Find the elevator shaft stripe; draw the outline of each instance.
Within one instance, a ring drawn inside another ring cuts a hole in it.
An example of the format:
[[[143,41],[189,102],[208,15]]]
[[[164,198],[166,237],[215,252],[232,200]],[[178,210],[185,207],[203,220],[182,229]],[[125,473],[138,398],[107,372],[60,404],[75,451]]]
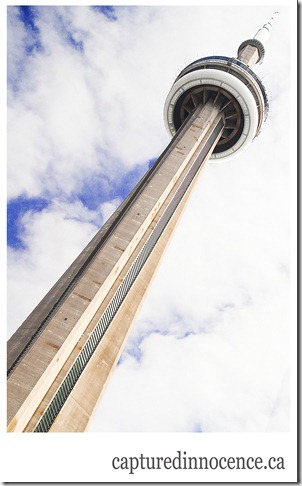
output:
[[[86,366],[127,295],[139,273],[143,267],[160,237],[176,210],[203,163],[218,135],[223,128],[224,124],[223,119],[220,118],[204,145],[196,159],[191,166],[177,191],[169,204],[143,247],[130,268],[125,278],[118,288],[90,336],[86,342],[71,368],[44,413],[36,427],[34,432],[48,432]]]

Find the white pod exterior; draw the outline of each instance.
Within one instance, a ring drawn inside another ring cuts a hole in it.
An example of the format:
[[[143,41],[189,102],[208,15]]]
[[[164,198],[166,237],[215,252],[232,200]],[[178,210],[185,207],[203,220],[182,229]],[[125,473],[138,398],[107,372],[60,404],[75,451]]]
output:
[[[190,96],[195,103],[199,95],[198,103],[202,101],[202,96],[213,96],[223,95],[224,101],[235,110],[233,115],[226,112],[226,118],[237,118],[237,124],[224,135],[224,139],[219,142],[211,157],[211,162],[220,162],[229,160],[243,152],[259,132],[263,121],[266,117],[268,108],[267,98],[263,85],[252,70],[238,60],[219,56],[207,57],[194,62],[182,71],[172,87],[167,97],[164,108],[164,119],[167,130],[173,137],[185,117],[189,115],[190,107]],[[191,103],[193,112],[193,104]]]

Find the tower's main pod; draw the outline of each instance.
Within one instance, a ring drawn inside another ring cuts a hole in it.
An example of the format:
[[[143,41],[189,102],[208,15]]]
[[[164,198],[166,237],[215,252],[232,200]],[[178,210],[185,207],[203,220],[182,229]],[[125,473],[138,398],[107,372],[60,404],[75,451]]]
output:
[[[250,67],[263,60],[265,44],[275,16],[253,38],[243,42],[239,48],[237,59],[219,56],[213,56],[197,60],[185,68],[177,78],[167,98],[164,111],[166,124],[174,138],[156,162],[69,268],[8,341],[8,431],[41,432],[84,431],[119,357],[138,308],[198,175],[210,157],[216,161],[225,160],[243,151],[259,132],[268,110],[267,98],[264,87]]]

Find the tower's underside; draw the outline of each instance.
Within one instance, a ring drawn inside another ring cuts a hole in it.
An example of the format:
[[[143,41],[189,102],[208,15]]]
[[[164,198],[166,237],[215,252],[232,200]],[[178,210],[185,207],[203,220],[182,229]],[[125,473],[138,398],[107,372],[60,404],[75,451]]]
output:
[[[267,35],[263,27],[253,39],[243,42],[239,48],[237,59],[220,56],[213,56],[197,60],[183,70],[173,84],[165,105],[165,121],[173,139],[161,156],[69,268],[11,338],[8,343],[8,432],[65,432],[84,431],[118,360],[136,314],[166,246],[199,174],[210,157],[216,160],[226,160],[243,151],[258,134],[267,115],[268,105],[265,88],[250,67],[263,59],[264,49],[261,39]]]
[[[167,97],[164,109],[164,116],[167,130],[173,136],[186,118],[195,108],[199,103],[204,104],[210,99],[215,103],[219,98],[225,115],[226,124],[220,138],[211,156],[212,161],[217,162],[226,161],[242,153],[259,133],[268,113],[268,100],[264,86],[258,77],[250,68],[259,58],[258,54],[254,52],[255,47],[247,44],[240,51],[240,59],[231,58],[224,56],[211,56],[196,60],[185,68],[176,79]],[[240,61],[242,55],[245,62]]]
[[[117,361],[121,353],[135,315],[198,175],[206,163],[225,128],[225,123],[221,98],[211,98],[205,103],[199,104],[186,120],[162,155],[95,237],[12,337],[8,344],[8,431],[41,432],[54,431],[84,431]]]

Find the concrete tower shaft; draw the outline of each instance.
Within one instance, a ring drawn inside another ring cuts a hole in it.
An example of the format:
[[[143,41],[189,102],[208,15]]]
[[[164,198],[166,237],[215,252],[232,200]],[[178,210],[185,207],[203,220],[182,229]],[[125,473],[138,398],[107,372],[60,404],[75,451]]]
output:
[[[84,431],[121,353],[135,316],[166,245],[178,220],[198,175],[202,170],[223,130],[224,122],[220,102],[213,104],[210,99],[204,106],[200,106],[185,122],[162,155],[88,246],[11,338],[8,344],[8,432]]]

